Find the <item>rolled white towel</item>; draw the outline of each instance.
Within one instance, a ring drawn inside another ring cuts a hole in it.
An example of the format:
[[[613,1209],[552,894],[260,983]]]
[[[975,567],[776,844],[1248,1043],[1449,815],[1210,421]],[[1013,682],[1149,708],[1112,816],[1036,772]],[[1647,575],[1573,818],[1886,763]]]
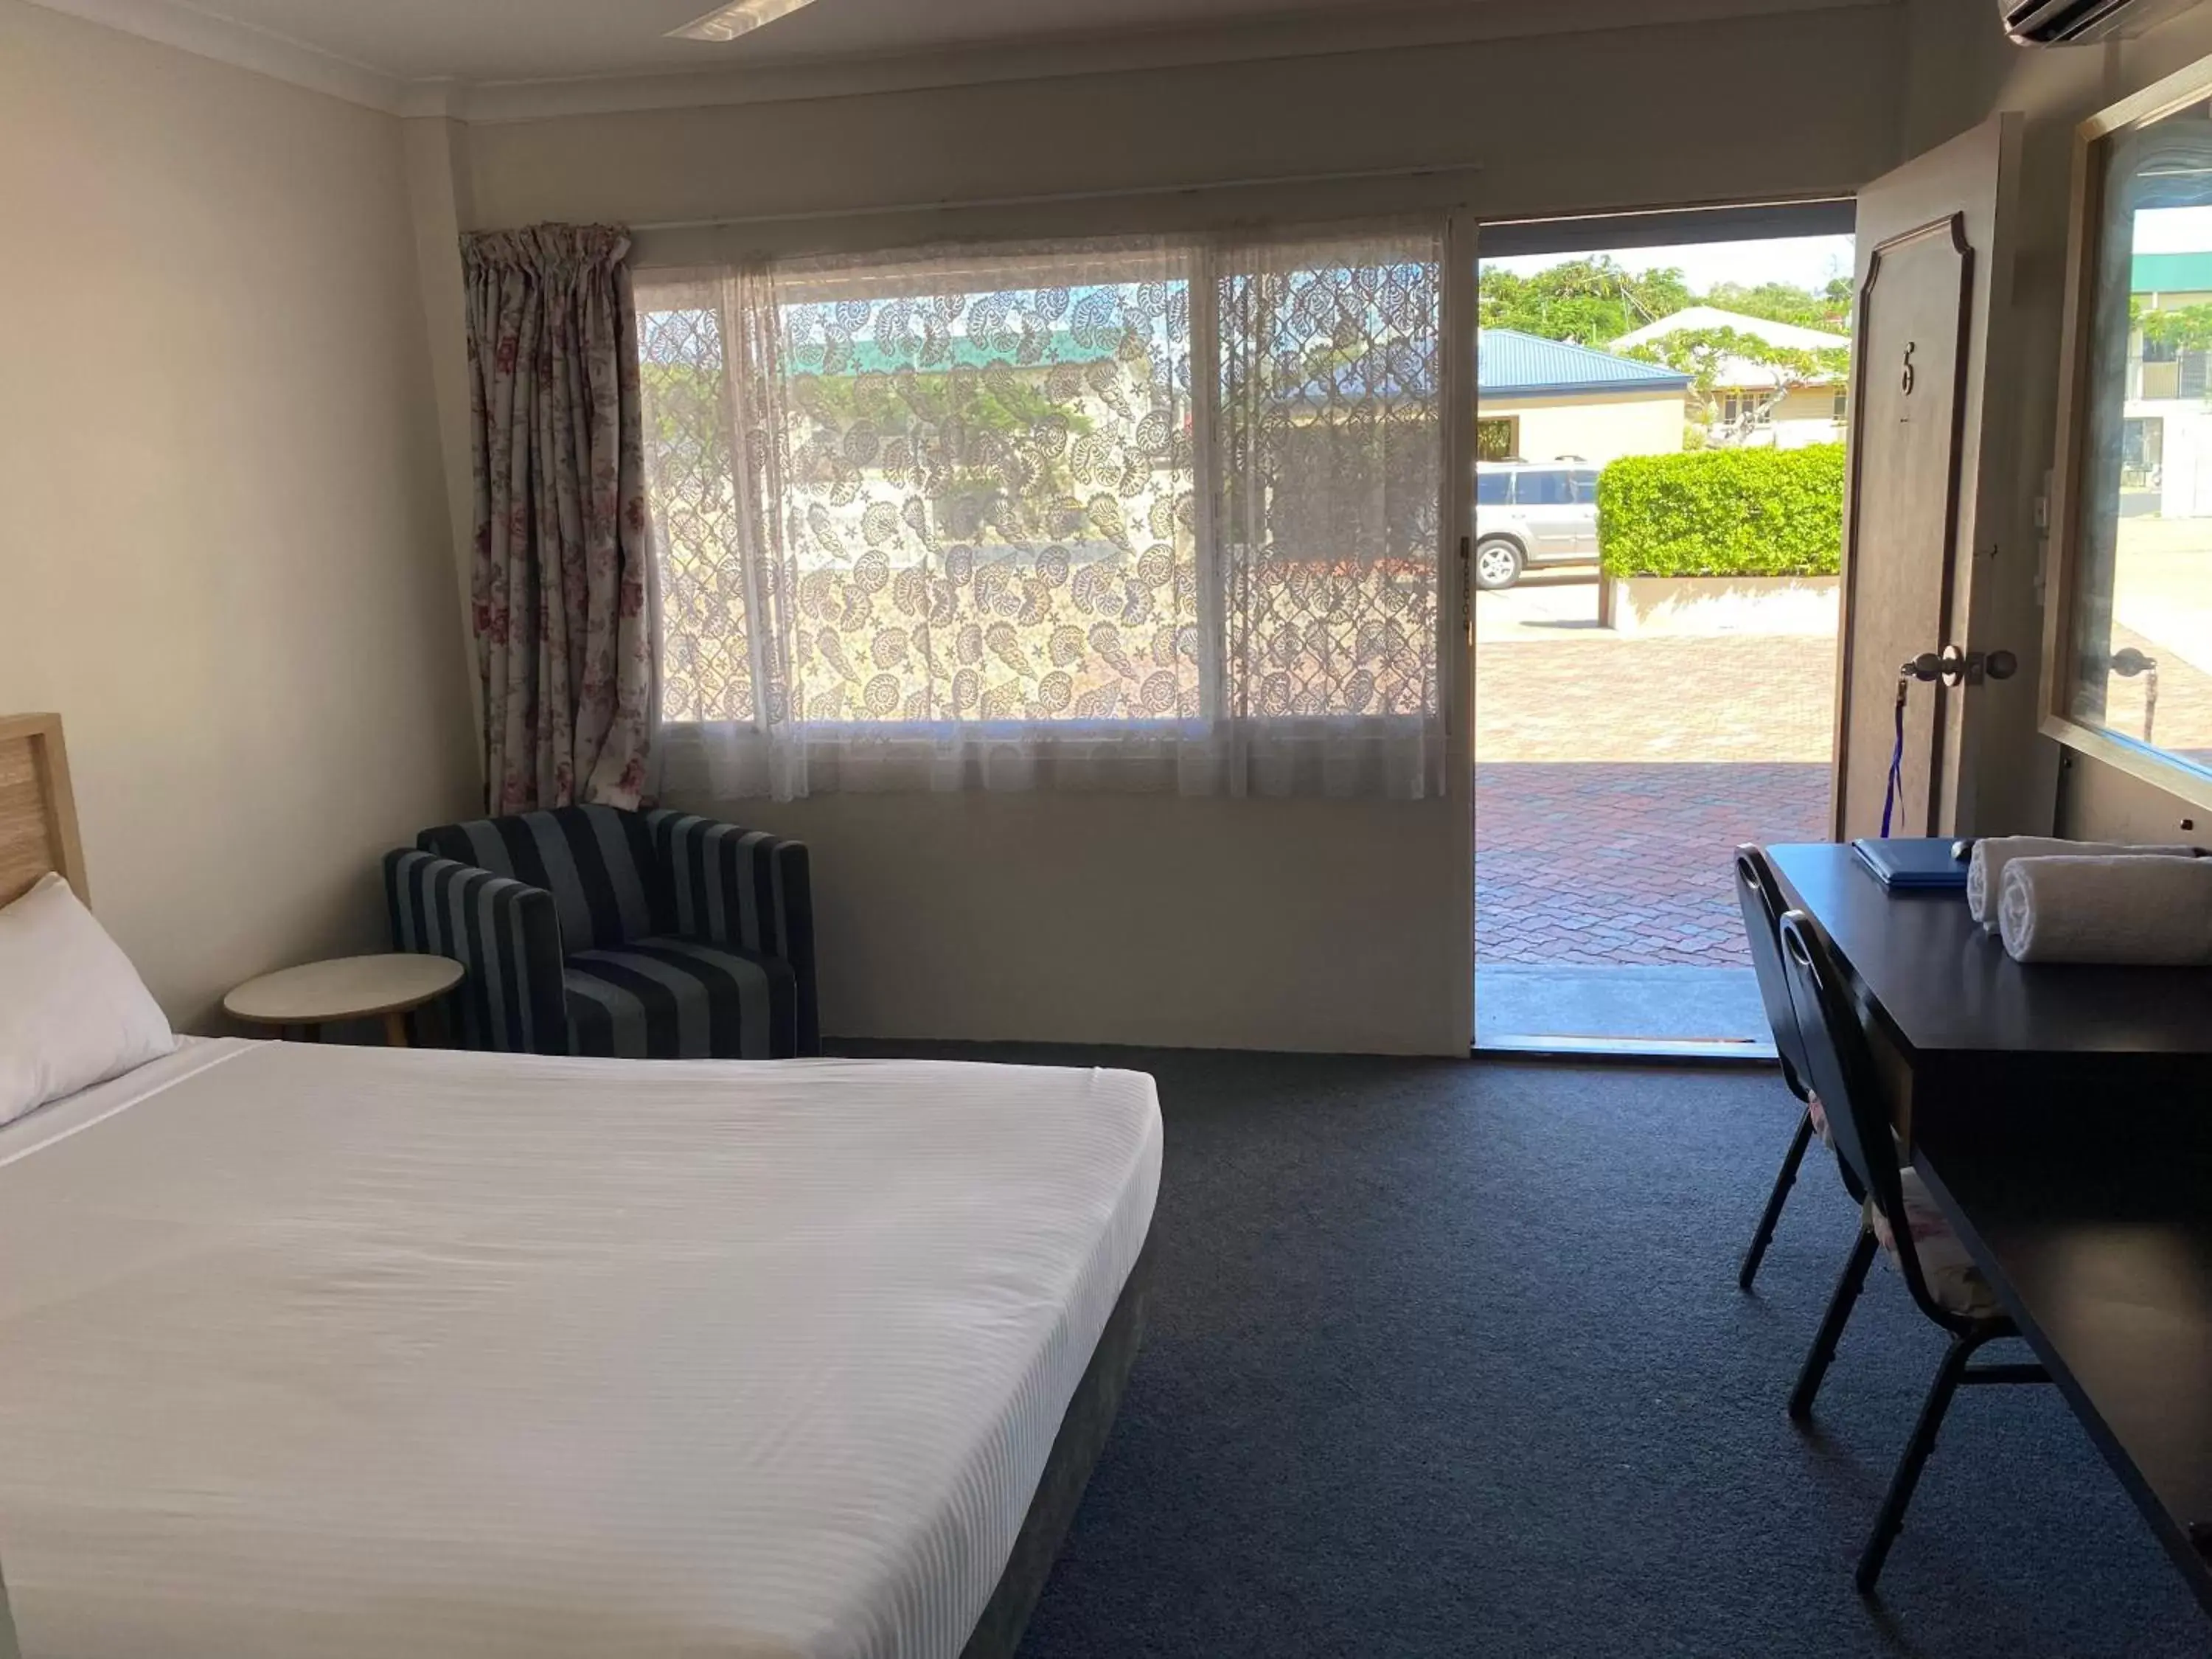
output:
[[[2192,855],[2197,848],[2178,845],[2132,845],[2081,842],[2045,837],[2015,836],[1984,838],[1973,843],[1967,872],[1966,896],[1971,916],[1993,936],[2001,931],[1998,908],[2003,868],[2014,858],[2049,856]]]
[[[2014,858],[2005,864],[1998,905],[2004,948],[2021,963],[2072,963],[2174,966],[2212,964],[2212,860],[2126,855]]]

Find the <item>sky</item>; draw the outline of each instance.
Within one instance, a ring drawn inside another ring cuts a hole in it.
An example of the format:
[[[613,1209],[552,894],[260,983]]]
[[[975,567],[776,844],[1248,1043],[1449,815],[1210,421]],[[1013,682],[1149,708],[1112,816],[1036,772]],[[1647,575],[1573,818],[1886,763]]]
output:
[[[2212,205],[2138,210],[2135,216],[2132,252],[2139,253],[2203,252],[2212,250]]]
[[[1643,247],[1609,251],[1609,257],[1633,272],[1669,266],[1681,269],[1692,290],[1701,293],[1723,281],[1752,286],[1774,280],[1817,291],[1833,277],[1852,276],[1854,238],[1845,234]],[[1484,270],[1498,269],[1525,275],[1571,260],[1597,257],[1593,252],[1509,257],[1482,262]],[[2212,246],[2212,240],[2196,244],[2197,247]],[[2212,210],[2187,210],[2210,214]]]

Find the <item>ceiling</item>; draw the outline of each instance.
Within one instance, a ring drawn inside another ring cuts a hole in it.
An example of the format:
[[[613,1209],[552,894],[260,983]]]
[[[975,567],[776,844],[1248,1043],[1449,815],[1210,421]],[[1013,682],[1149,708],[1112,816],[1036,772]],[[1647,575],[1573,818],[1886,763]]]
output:
[[[1126,65],[1135,51],[1152,61],[1174,61],[1173,42],[1205,40],[1204,58],[1244,57],[1662,21],[1677,15],[1737,16],[1883,0],[821,0],[731,42],[670,39],[667,33],[714,9],[714,0],[39,0],[52,8],[377,104],[422,106],[410,89],[670,76],[704,70],[749,76],[866,63],[884,70],[923,59],[1023,49],[1054,54],[1054,73],[1082,70],[1091,53],[1100,66]]]
[[[820,0],[733,41],[714,43],[666,39],[667,33],[714,9],[712,0],[191,0],[195,7],[406,80],[450,77],[476,82],[559,78],[857,55],[870,56],[1104,33],[1281,19],[1291,14],[1357,14],[1406,9],[1383,0]],[[1449,9],[1510,3],[1514,0],[1464,0]]]

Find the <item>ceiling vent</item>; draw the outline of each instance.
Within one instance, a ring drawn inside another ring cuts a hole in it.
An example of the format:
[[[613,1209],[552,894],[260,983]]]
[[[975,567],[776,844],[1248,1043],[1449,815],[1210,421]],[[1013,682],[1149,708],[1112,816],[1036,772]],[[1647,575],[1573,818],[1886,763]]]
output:
[[[2014,42],[2026,46],[2052,46],[2086,44],[2103,40],[2141,33],[2184,9],[2192,0],[1999,0],[1999,11],[2007,33]]]

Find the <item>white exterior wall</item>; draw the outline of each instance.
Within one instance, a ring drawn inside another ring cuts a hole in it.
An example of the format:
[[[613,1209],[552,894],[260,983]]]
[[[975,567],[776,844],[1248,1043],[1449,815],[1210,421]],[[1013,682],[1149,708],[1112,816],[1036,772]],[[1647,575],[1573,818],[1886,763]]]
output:
[[[1680,452],[1684,447],[1686,401],[1681,392],[1534,398],[1483,398],[1477,414],[1482,419],[1511,417],[1518,420],[1517,455],[1534,463],[1571,457],[1601,466],[1621,456]]]
[[[1835,388],[1828,386],[1798,388],[1786,394],[1773,412],[1771,423],[1776,447],[1787,449],[1843,441],[1846,428],[1834,416]]]
[[[2158,418],[2163,425],[2160,489],[2160,516],[2168,519],[2212,517],[2212,407],[2201,398],[2130,400],[2123,406],[2125,418]]]

